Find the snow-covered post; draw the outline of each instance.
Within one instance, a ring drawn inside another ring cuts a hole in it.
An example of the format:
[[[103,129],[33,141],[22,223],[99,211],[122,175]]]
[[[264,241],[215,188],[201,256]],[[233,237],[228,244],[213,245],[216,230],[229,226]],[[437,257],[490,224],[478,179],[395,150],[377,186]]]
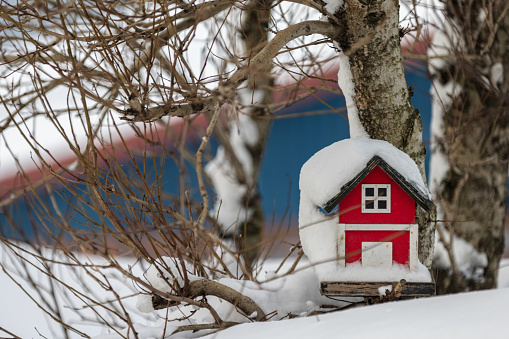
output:
[[[340,56],[342,69],[339,73],[339,84],[346,97],[352,137],[364,137],[366,132],[373,139],[385,140],[406,153],[417,163],[425,183],[426,181],[424,168],[425,150],[422,140],[422,123],[418,110],[412,106],[405,78],[401,54],[399,23],[399,5],[397,1],[391,0],[363,1],[357,0],[329,1],[329,5],[335,12],[330,21],[336,24],[341,33],[336,41],[341,50]],[[431,266],[434,244],[434,224],[430,222],[431,217],[427,214],[419,217],[419,258],[427,267]]]

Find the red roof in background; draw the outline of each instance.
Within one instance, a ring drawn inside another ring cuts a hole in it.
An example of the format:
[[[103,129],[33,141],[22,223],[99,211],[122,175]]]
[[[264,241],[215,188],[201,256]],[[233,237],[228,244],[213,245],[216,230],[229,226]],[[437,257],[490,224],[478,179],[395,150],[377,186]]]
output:
[[[8,176],[2,175],[0,182],[0,201],[5,200],[23,193],[22,190],[32,185],[36,188],[45,183],[45,180],[51,177],[50,169],[46,168],[39,168],[34,162],[32,166],[25,166],[23,173],[18,170]],[[141,153],[146,151],[151,152],[153,145],[148,145],[143,137],[131,130],[131,133],[126,134],[122,134],[122,138],[118,138],[114,144],[104,144],[96,148],[98,155],[98,166],[104,166],[108,160],[114,157],[116,161],[124,162],[130,160],[130,154]],[[147,139],[152,141],[156,144],[164,145],[168,147],[172,144],[167,132],[167,128],[171,128],[172,134],[181,135],[184,124],[184,120],[180,118],[173,118],[170,126],[166,128],[162,125],[147,133]],[[69,149],[67,152],[56,155],[52,154],[53,158],[51,162],[51,170],[60,174],[66,177],[71,177],[72,170],[69,169],[77,159],[75,154]],[[192,123],[194,127],[189,129],[188,134],[192,136],[196,133],[196,127],[205,128],[207,124],[205,116],[199,116],[194,119]]]

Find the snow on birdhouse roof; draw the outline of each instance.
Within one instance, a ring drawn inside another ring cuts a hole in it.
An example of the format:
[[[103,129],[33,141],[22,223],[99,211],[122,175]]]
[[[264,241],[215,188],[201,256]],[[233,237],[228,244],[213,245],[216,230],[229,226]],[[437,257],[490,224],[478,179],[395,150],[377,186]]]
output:
[[[403,187],[425,210],[429,210],[433,205],[431,201],[431,196],[414,161],[405,153],[384,140],[364,139],[346,139],[335,143],[321,150],[314,155],[302,166],[299,185],[301,192],[307,196],[315,206],[330,209],[330,205],[337,202],[350,191],[356,181],[361,180],[374,166],[379,165],[399,184],[407,187]]]

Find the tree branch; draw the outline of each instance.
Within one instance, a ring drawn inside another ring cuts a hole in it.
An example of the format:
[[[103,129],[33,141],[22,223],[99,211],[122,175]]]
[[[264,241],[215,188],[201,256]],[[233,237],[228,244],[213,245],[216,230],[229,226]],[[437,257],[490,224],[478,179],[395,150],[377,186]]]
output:
[[[249,60],[247,65],[243,66],[234,73],[231,78],[221,85],[214,91],[212,96],[196,100],[192,103],[177,105],[170,103],[164,105],[146,109],[142,112],[137,112],[129,109],[124,113],[127,115],[133,115],[133,118],[123,117],[122,119],[135,122],[138,121],[150,121],[166,116],[184,117],[201,112],[213,112],[216,103],[223,104],[228,100],[232,100],[239,85],[249,78],[251,74],[255,74],[257,68],[261,68],[268,64],[287,43],[302,36],[313,34],[318,34],[326,36],[334,40],[337,36],[337,32],[335,26],[327,22],[317,21],[306,21],[291,26],[277,33],[273,39],[255,56]]]
[[[299,37],[314,34],[318,34],[326,36],[334,40],[336,38],[337,34],[335,27],[331,23],[320,21],[306,21],[290,26],[283,30],[278,32],[272,40],[254,57],[250,61],[248,65],[238,70],[227,82],[237,88],[241,83],[249,78],[249,74],[253,71],[253,68],[259,67],[273,61],[271,60],[276,56],[280,49],[289,42]]]
[[[179,326],[171,335],[186,331],[194,331],[216,329],[225,329],[232,326],[237,325],[240,323],[232,322],[226,322],[226,321],[219,324],[214,324],[216,323],[208,324],[199,324],[187,325]]]
[[[229,287],[218,282],[206,279],[201,279],[190,283],[190,287],[189,294],[186,298],[194,299],[200,296],[215,296],[228,302],[240,310],[248,317],[252,318],[256,321],[264,321],[266,317],[264,312],[252,299]],[[174,301],[170,301],[160,297],[153,298],[153,309],[160,309],[176,305]]]

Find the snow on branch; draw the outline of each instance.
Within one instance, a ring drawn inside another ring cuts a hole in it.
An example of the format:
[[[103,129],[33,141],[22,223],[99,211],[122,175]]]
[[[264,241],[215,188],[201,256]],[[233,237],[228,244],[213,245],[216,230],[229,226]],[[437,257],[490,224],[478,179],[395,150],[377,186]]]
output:
[[[356,103],[356,99],[353,78],[349,62],[349,57],[342,53],[340,55],[340,67],[338,73],[338,84],[345,98],[347,108],[349,128],[351,138],[356,139],[369,138],[368,134],[365,130],[360,120],[359,113]]]

